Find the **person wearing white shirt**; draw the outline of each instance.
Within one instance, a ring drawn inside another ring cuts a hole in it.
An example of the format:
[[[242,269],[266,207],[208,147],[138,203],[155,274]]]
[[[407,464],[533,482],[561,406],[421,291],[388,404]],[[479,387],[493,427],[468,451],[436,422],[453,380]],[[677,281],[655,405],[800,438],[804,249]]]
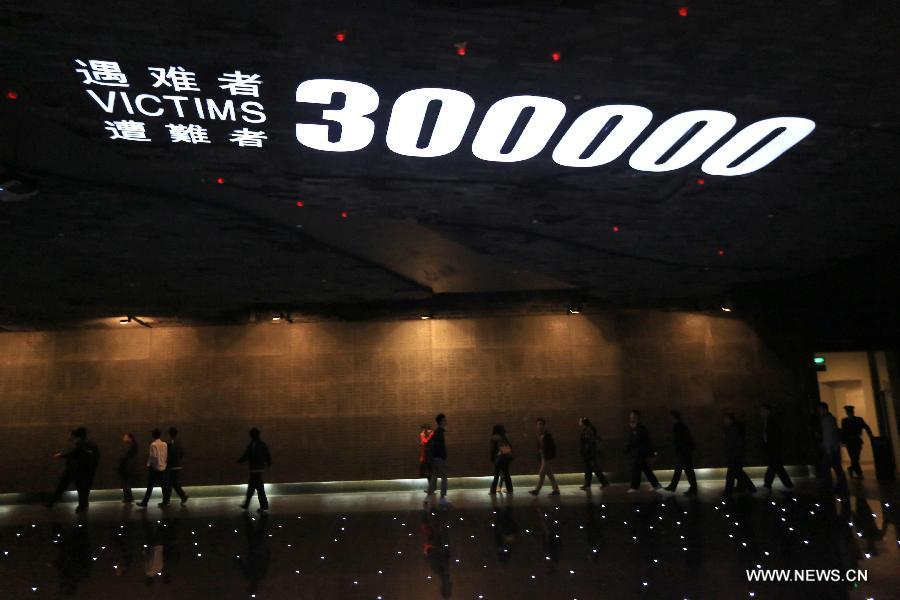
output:
[[[149,449],[147,465],[148,473],[148,479],[146,491],[143,500],[135,505],[141,508],[146,507],[153,492],[153,488],[157,485],[163,490],[165,497],[166,483],[166,471],[168,455],[168,448],[166,443],[160,439],[161,435],[160,429],[153,429],[152,434],[153,440],[150,445]],[[164,508],[167,504],[164,497],[164,501],[158,505]]]

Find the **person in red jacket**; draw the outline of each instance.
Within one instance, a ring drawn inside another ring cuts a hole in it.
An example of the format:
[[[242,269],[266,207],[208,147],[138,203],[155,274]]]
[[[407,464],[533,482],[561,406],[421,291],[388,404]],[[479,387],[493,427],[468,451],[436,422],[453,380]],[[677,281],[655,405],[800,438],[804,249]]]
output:
[[[419,438],[420,442],[419,471],[419,477],[422,478],[430,479],[432,468],[431,459],[427,447],[428,443],[433,435],[433,431],[428,424],[423,424],[420,428]]]

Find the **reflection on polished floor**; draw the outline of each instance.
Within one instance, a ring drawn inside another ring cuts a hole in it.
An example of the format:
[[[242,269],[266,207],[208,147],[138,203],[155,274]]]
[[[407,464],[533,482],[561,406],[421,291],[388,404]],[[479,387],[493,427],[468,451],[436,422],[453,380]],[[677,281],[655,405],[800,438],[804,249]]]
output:
[[[722,501],[718,482],[704,482],[698,499],[644,492],[627,496],[619,485],[586,496],[575,487],[564,487],[562,496],[533,498],[520,489],[512,496],[489,497],[485,491],[468,490],[450,494],[454,503],[448,510],[422,504],[424,494],[418,492],[275,496],[271,515],[240,512],[237,498],[198,499],[181,508],[139,510],[115,502],[95,502],[85,516],[75,516],[65,504],[49,511],[37,506],[0,506],[0,597],[7,598],[344,598],[397,599],[447,598],[484,599],[534,598],[549,599],[636,598],[690,599],[771,598],[783,599],[896,598],[900,584],[900,536],[894,488],[877,487],[870,479],[863,484],[854,481],[850,496],[840,501],[817,493],[813,480],[800,481],[796,495],[765,494]],[[762,583],[747,581],[746,569],[866,569],[869,581],[855,585],[848,582]]]

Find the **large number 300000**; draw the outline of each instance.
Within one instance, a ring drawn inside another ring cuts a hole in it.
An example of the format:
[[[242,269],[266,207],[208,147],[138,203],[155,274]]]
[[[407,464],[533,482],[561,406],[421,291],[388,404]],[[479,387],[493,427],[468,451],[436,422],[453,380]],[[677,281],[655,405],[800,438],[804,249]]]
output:
[[[460,91],[440,88],[419,88],[404,93],[394,102],[386,134],[386,145],[396,154],[413,157],[435,157],[450,154],[461,144],[475,109],[474,98]],[[564,118],[567,108],[558,100],[540,96],[523,95],[501,99],[489,108],[472,141],[472,153],[481,160],[496,162],[518,162],[532,158],[542,151]],[[339,136],[329,138],[329,124],[296,124],[296,136],[301,145],[321,151],[348,152],[364,149],[373,139],[376,124],[368,117],[379,105],[379,94],[368,85],[352,81],[329,79],[312,79],[299,84],[296,93],[296,102],[331,105],[334,94],[343,94],[346,100],[341,108],[322,110],[322,119],[339,125]],[[574,120],[553,150],[552,159],[561,166],[581,168],[602,166],[620,157],[651,123],[652,113],[646,108],[634,105],[606,105],[589,109]],[[662,172],[682,168],[695,161],[732,129],[737,121],[733,114],[717,110],[693,110],[670,117],[647,137],[630,156],[629,165],[639,171]],[[734,176],[748,174],[764,167],[813,131],[815,122],[799,117],[776,117],[762,120],[745,127],[703,161],[700,169],[710,175]],[[429,107],[439,105],[430,136],[423,141],[423,128]],[[514,129],[521,130],[515,140],[510,139]]]

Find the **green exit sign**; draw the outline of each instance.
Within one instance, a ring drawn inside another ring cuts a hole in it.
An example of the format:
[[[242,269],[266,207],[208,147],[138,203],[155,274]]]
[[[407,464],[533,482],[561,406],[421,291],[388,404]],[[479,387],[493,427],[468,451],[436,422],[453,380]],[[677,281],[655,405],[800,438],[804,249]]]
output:
[[[816,371],[827,371],[826,361],[824,357],[818,356],[814,356],[813,361]]]

